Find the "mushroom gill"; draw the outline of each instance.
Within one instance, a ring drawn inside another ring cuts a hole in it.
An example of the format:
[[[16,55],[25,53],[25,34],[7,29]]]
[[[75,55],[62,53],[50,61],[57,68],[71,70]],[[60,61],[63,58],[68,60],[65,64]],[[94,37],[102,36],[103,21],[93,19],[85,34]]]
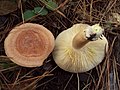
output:
[[[83,24],[79,23],[81,24],[76,24],[74,25],[70,28],[66,30],[65,30],[58,35],[55,41],[55,47],[52,54],[54,59],[54,60],[59,67],[66,71],[76,73],[85,72],[90,70],[96,66],[104,59],[106,51],[107,51],[108,46],[108,42],[104,35],[102,35],[103,29],[97,24],[91,26],[87,24]]]

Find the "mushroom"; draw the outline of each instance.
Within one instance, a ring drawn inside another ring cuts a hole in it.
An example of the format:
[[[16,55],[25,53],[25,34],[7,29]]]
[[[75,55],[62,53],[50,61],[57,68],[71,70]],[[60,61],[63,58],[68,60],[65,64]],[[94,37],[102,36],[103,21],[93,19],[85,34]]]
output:
[[[38,24],[28,23],[24,23],[24,24],[17,26],[11,30],[7,37],[6,38],[4,44],[5,52],[8,57],[10,57],[10,60],[17,64],[21,66],[28,67],[35,67],[40,66],[44,63],[43,62],[49,55],[52,51],[54,47],[54,37],[52,33],[46,28],[43,26]]]
[[[103,60],[108,49],[108,42],[104,35],[103,34],[104,29],[103,29],[97,24],[91,26],[87,24],[83,24],[79,23],[81,24],[76,24],[74,25],[70,28],[66,30],[65,30],[58,35],[55,42],[55,47],[52,54],[54,60],[59,67],[66,71],[76,73],[85,72],[90,70],[96,66]]]

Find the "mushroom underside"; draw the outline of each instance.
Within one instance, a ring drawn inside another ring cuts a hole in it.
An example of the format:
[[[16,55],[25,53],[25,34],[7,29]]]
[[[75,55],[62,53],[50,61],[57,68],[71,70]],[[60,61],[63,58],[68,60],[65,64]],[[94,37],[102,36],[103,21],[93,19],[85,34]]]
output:
[[[59,34],[57,38],[56,38],[54,51],[53,52],[53,56],[54,60],[58,66],[66,71],[77,73],[80,72],[84,72],[88,71],[98,65],[104,58],[106,52],[108,48],[108,44],[107,40],[103,35],[102,39],[99,39],[95,41],[91,41],[89,42],[81,48],[79,49],[75,49],[72,45],[72,41],[75,36],[79,31],[80,33],[80,29],[76,29],[72,27],[67,30],[66,30]],[[75,26],[76,28],[80,26]]]

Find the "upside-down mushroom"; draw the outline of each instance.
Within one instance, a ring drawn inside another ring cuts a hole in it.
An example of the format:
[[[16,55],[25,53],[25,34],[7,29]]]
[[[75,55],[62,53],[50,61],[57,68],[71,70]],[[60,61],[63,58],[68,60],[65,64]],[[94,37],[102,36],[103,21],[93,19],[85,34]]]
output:
[[[70,28],[60,33],[56,39],[55,43],[55,47],[52,54],[53,54],[54,61],[55,61],[58,66],[66,71],[72,72],[74,73],[85,72],[90,70],[96,66],[103,60],[108,49],[108,42],[104,35],[103,34],[104,29],[103,29],[97,24],[91,26],[87,24],[75,24]]]
[[[6,38],[4,44],[5,52],[6,54],[11,60],[12,61],[17,64],[21,66],[28,67],[35,67],[40,66],[44,63],[43,62],[49,55],[52,51],[54,47],[54,37],[53,35],[48,29],[41,25],[37,24],[30,23],[26,23],[24,24],[23,24],[12,29]]]

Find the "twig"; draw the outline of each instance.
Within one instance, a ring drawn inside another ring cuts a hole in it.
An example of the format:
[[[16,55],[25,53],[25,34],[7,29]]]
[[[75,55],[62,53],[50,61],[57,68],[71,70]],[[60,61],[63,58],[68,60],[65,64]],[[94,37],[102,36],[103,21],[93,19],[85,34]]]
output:
[[[82,90],[86,90],[86,88],[92,83],[90,83],[86,85]]]
[[[65,86],[63,90],[67,90],[66,89],[73,76],[73,74],[72,74]]]
[[[100,23],[101,23],[106,13],[108,13],[111,8],[115,5],[117,0],[114,0],[115,1],[113,2],[112,2],[113,0],[112,0],[111,0],[107,7],[105,12],[104,12],[102,17],[99,22]],[[111,6],[111,2],[112,3],[112,4]]]
[[[102,78],[103,73],[104,73],[107,61],[109,58],[111,54],[114,43],[117,37],[115,37],[108,52],[104,63],[103,64],[102,70],[100,75],[99,78],[96,88],[96,90],[98,90],[99,85]]]
[[[45,82],[41,84],[36,87],[37,88],[43,85],[48,83],[54,79],[56,78],[54,76],[52,79],[48,80]]]
[[[90,7],[90,23],[92,20],[92,16],[91,18],[92,14],[92,10],[93,6],[92,8],[93,4],[93,0],[91,0]]]
[[[109,68],[110,70],[109,66],[110,62],[109,64],[109,58],[107,61],[107,90],[110,90],[110,74],[109,76],[110,73]]]
[[[22,18],[22,23],[25,23],[24,18],[23,10],[22,5],[22,1],[21,0],[19,1],[20,5],[21,12]]]
[[[66,5],[69,0],[66,0],[58,6],[57,9],[61,8]]]
[[[79,74],[77,73],[78,85],[78,90],[80,90],[80,83]]]
[[[0,72],[1,72],[13,69],[18,67],[19,66],[14,66],[12,67],[0,70]]]
[[[18,72],[17,76],[13,84],[12,89],[14,87],[17,82],[17,78],[18,79],[20,75],[21,70],[21,68]]]

